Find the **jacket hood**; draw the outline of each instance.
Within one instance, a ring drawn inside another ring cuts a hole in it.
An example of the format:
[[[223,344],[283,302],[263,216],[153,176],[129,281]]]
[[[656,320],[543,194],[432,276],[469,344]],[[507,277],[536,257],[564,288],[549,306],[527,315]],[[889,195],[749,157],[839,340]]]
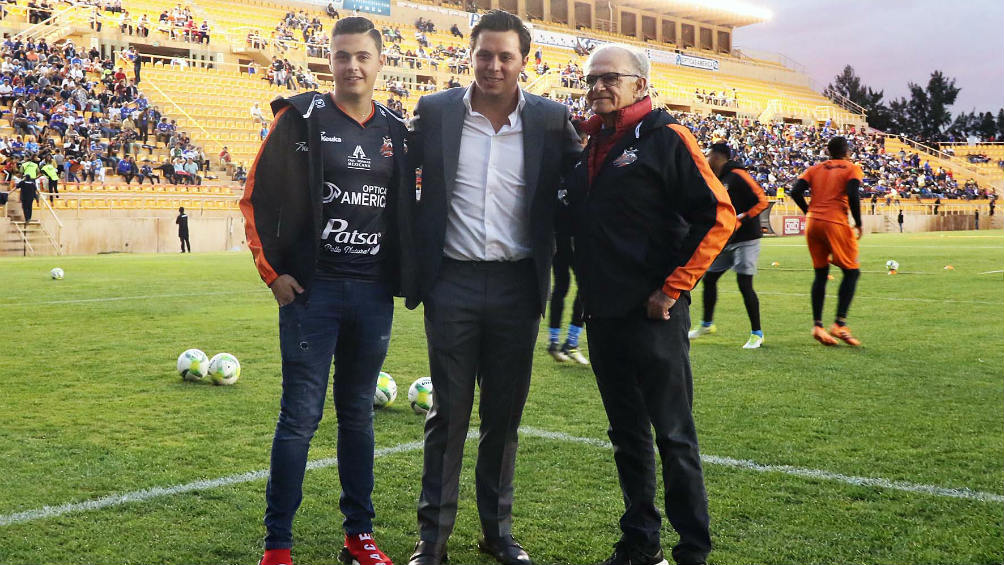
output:
[[[723,177],[730,172],[737,169],[746,170],[746,168],[738,162],[734,160],[728,160],[723,166],[719,178]]]
[[[325,95],[316,91],[310,91],[286,98],[277,98],[270,103],[273,115],[277,115],[282,108],[289,106],[293,107],[304,119],[308,118],[315,107],[322,107],[325,103]]]

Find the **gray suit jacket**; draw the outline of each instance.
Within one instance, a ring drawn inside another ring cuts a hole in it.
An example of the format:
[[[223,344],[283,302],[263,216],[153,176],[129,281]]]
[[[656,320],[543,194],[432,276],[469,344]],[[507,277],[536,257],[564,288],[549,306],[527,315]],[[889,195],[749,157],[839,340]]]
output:
[[[405,285],[415,291],[405,299],[407,308],[414,308],[428,295],[438,275],[442,260],[448,212],[447,203],[454,186],[458,164],[462,131],[466,110],[463,100],[466,88],[456,88],[421,97],[415,109],[415,129],[409,141],[409,155],[414,166],[422,168],[421,199],[414,205],[415,259],[417,264],[415,284]],[[531,239],[540,299],[540,311],[543,315],[549,292],[551,263],[554,255],[554,220],[558,189],[564,173],[576,163],[581,152],[578,135],[571,124],[567,106],[524,91],[525,103],[522,110],[525,178],[531,200],[530,213]]]

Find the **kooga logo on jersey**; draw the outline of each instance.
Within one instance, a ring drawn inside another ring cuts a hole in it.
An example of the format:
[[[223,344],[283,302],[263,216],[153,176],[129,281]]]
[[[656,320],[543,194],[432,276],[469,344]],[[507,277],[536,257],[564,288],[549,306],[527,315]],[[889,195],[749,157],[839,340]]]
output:
[[[348,227],[348,221],[343,219],[339,219],[331,218],[322,232],[321,240],[326,240],[334,233],[334,242],[343,244],[360,245],[375,245],[379,243],[382,234],[378,233],[374,233],[360,232],[356,230],[346,231]]]

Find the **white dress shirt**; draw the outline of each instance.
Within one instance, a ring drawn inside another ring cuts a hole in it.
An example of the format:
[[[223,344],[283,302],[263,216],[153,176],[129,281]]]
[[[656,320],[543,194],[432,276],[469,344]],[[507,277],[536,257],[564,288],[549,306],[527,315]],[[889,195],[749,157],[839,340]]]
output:
[[[462,132],[457,172],[453,189],[448,202],[448,216],[443,254],[450,259],[469,261],[515,261],[532,257],[529,214],[530,199],[527,193],[524,166],[522,109],[526,103],[521,89],[516,109],[508,117],[508,123],[496,132],[489,119],[471,108],[472,83],[463,98],[466,110]]]

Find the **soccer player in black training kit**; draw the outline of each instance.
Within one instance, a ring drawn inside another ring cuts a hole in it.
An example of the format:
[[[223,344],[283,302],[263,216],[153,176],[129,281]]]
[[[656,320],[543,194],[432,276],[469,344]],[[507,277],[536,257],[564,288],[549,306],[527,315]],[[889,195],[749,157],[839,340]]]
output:
[[[715,331],[713,315],[717,299],[717,281],[729,268],[737,272],[737,281],[751,325],[751,333],[743,349],[756,349],[762,345],[764,338],[760,322],[759,299],[753,287],[753,278],[756,273],[762,234],[758,215],[768,207],[766,194],[756,181],[739,163],[731,160],[731,149],[726,143],[715,143],[711,148],[708,157],[709,165],[727,190],[737,214],[737,228],[721,253],[710,266],[703,279],[703,291],[704,313],[702,323],[688,333],[691,340]]]

